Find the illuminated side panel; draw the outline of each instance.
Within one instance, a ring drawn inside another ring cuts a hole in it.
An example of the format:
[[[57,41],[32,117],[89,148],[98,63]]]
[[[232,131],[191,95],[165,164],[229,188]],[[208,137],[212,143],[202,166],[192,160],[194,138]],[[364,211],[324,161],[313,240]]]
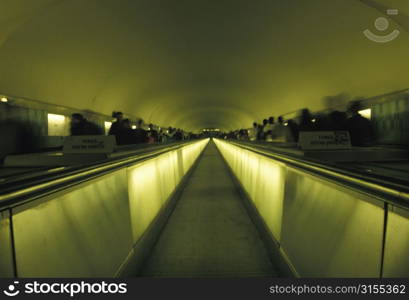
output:
[[[386,236],[385,253],[383,273],[383,277],[392,277],[409,278],[409,255],[408,257],[409,249],[409,211],[393,207],[389,209]]]
[[[130,213],[132,223],[133,241],[137,242],[138,240],[146,230],[154,219],[166,201],[202,151],[208,142],[208,140],[204,140],[199,142],[189,145],[175,151],[163,154],[154,159],[135,166],[128,168],[128,184]]]
[[[160,190],[161,192],[162,204],[172,192],[182,178],[183,174],[180,167],[180,162],[178,156],[179,151],[175,152],[168,153],[162,157],[159,158],[155,161],[157,170],[157,175],[160,181],[165,183]]]
[[[281,238],[281,229],[283,204],[284,178],[285,167],[280,163],[267,159],[260,155],[255,153],[230,144],[221,140],[216,139],[215,142],[218,148],[247,193],[271,232],[278,242]]]
[[[137,164],[105,175],[13,209],[14,231],[18,275],[24,277],[113,277],[119,272],[141,237],[157,215],[188,170],[182,171],[183,150],[188,149],[190,166],[196,160],[209,140],[202,140]],[[7,258],[4,264],[2,259],[6,258],[7,232],[7,221],[0,218],[0,262],[1,272],[6,272],[2,265],[10,266],[12,260]]]
[[[198,156],[203,150],[209,141],[209,139],[207,139],[203,141],[198,143],[193,144],[190,148],[186,148],[188,147],[182,149],[182,154],[184,162],[183,164],[185,173],[190,169],[196,160]]]
[[[255,205],[274,236],[276,237],[277,241],[281,241],[281,233],[283,206],[284,188],[285,168],[280,164],[275,163],[275,162],[265,158],[261,158],[257,166],[259,171],[253,179],[252,184],[254,188],[254,193]]]
[[[0,214],[0,277],[14,277],[13,271],[12,256],[12,247],[10,233],[10,222],[9,215],[8,211],[2,211]]]
[[[37,201],[23,205],[14,210],[13,220],[18,274],[23,277],[78,277],[113,276],[129,252],[132,246],[132,236],[130,223],[126,171],[121,170],[115,172],[55,194]]]
[[[155,162],[151,161],[128,170],[129,201],[130,203],[130,212],[132,223],[133,241],[136,242],[140,237],[149,225],[152,219],[154,218],[161,207],[160,187],[160,180],[155,178],[156,170]]]
[[[363,194],[341,187],[315,175],[311,175],[306,172],[287,167],[281,244],[282,250],[290,260],[293,266],[301,277],[379,277],[382,252],[383,224],[384,213],[383,202],[368,197]]]
[[[133,241],[136,242],[147,228],[162,207],[163,203],[168,197],[174,189],[181,178],[182,174],[175,174],[174,171],[177,167],[176,152],[164,154],[154,160],[150,160],[144,163],[128,169],[128,179],[130,211],[132,223]],[[160,162],[159,166],[156,161]]]
[[[383,224],[384,211],[382,201],[370,198],[362,193],[352,191],[318,176],[298,170],[263,156],[221,140],[215,140],[217,146],[237,178],[241,183],[270,231],[280,244],[280,250],[295,273],[302,277],[379,277],[382,252]],[[407,250],[407,238],[399,248],[400,257]],[[404,221],[392,220],[405,228]],[[391,236],[391,245],[394,244]],[[395,239],[399,238],[396,233]]]

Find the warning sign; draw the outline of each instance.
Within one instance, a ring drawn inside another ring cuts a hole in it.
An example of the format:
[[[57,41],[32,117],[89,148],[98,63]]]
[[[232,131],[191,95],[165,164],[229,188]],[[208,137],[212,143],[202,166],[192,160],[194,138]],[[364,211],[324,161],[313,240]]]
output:
[[[299,138],[299,144],[302,150],[327,150],[334,149],[332,150],[343,149],[350,149],[351,145],[349,133],[348,131],[301,131]]]
[[[107,136],[97,135],[98,136],[92,135],[86,135],[82,136],[70,136],[65,138],[64,143],[63,149],[63,153],[70,154],[79,153],[83,154],[88,153],[88,154],[93,153],[112,153],[116,144],[115,136],[111,135]]]

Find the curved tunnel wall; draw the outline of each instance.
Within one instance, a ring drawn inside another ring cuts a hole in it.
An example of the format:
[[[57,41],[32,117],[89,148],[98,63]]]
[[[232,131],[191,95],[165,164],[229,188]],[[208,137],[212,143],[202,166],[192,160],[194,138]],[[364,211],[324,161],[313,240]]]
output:
[[[251,126],[251,122],[268,116],[281,114],[308,106],[313,109],[324,108],[322,97],[346,92],[353,96],[372,96],[409,87],[405,72],[409,66],[407,55],[409,37],[407,33],[409,5],[401,1],[315,0],[206,1],[90,0],[37,0],[2,1],[0,40],[0,93],[36,99],[55,104],[92,110],[109,115],[112,110],[121,110],[162,126],[172,126],[192,130],[208,127],[227,129]],[[395,41],[385,44],[377,44],[365,38],[361,32],[368,28],[374,30],[373,23],[384,7],[399,8],[399,18],[390,18],[391,29],[399,29],[402,33]],[[236,113],[230,113],[230,107],[237,107]],[[212,103],[221,107],[214,110]]]

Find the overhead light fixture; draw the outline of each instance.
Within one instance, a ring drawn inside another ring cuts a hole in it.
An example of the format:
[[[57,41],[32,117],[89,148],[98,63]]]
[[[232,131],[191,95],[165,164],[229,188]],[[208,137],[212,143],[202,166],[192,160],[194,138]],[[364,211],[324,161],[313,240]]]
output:
[[[112,125],[112,122],[108,121],[104,121],[104,125],[105,133],[107,136]]]
[[[1,102],[6,103],[8,102],[8,99],[6,97],[2,97],[1,100]]]
[[[48,116],[48,121],[52,123],[62,123],[64,122],[66,117],[64,115],[54,114],[49,113],[47,116]]]
[[[48,113],[47,115],[48,123],[48,136],[65,136],[69,135],[69,130],[67,126],[67,117],[64,115]]]
[[[368,119],[371,120],[371,109],[367,108],[369,109],[360,110],[358,113],[362,115],[363,117]]]
[[[138,127],[136,125],[132,125],[131,127],[132,129],[136,129]]]

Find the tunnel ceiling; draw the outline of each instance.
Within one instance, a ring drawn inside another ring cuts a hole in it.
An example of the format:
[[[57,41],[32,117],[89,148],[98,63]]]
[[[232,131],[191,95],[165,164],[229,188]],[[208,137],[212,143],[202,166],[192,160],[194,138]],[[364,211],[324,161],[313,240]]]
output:
[[[252,121],[272,115],[277,116],[306,106],[314,110],[325,108],[324,97],[344,93],[354,96],[372,96],[409,87],[407,72],[409,68],[408,51],[408,21],[409,3],[405,0],[254,0],[0,0],[0,93],[36,99],[51,103],[110,114],[112,110],[119,110],[141,117],[147,122],[193,130],[208,127],[227,129],[251,126]],[[390,31],[397,29],[401,31],[400,36],[392,42],[381,44],[369,40],[361,33],[367,28],[378,34],[373,24],[386,8],[399,8],[399,16],[390,18]]]

